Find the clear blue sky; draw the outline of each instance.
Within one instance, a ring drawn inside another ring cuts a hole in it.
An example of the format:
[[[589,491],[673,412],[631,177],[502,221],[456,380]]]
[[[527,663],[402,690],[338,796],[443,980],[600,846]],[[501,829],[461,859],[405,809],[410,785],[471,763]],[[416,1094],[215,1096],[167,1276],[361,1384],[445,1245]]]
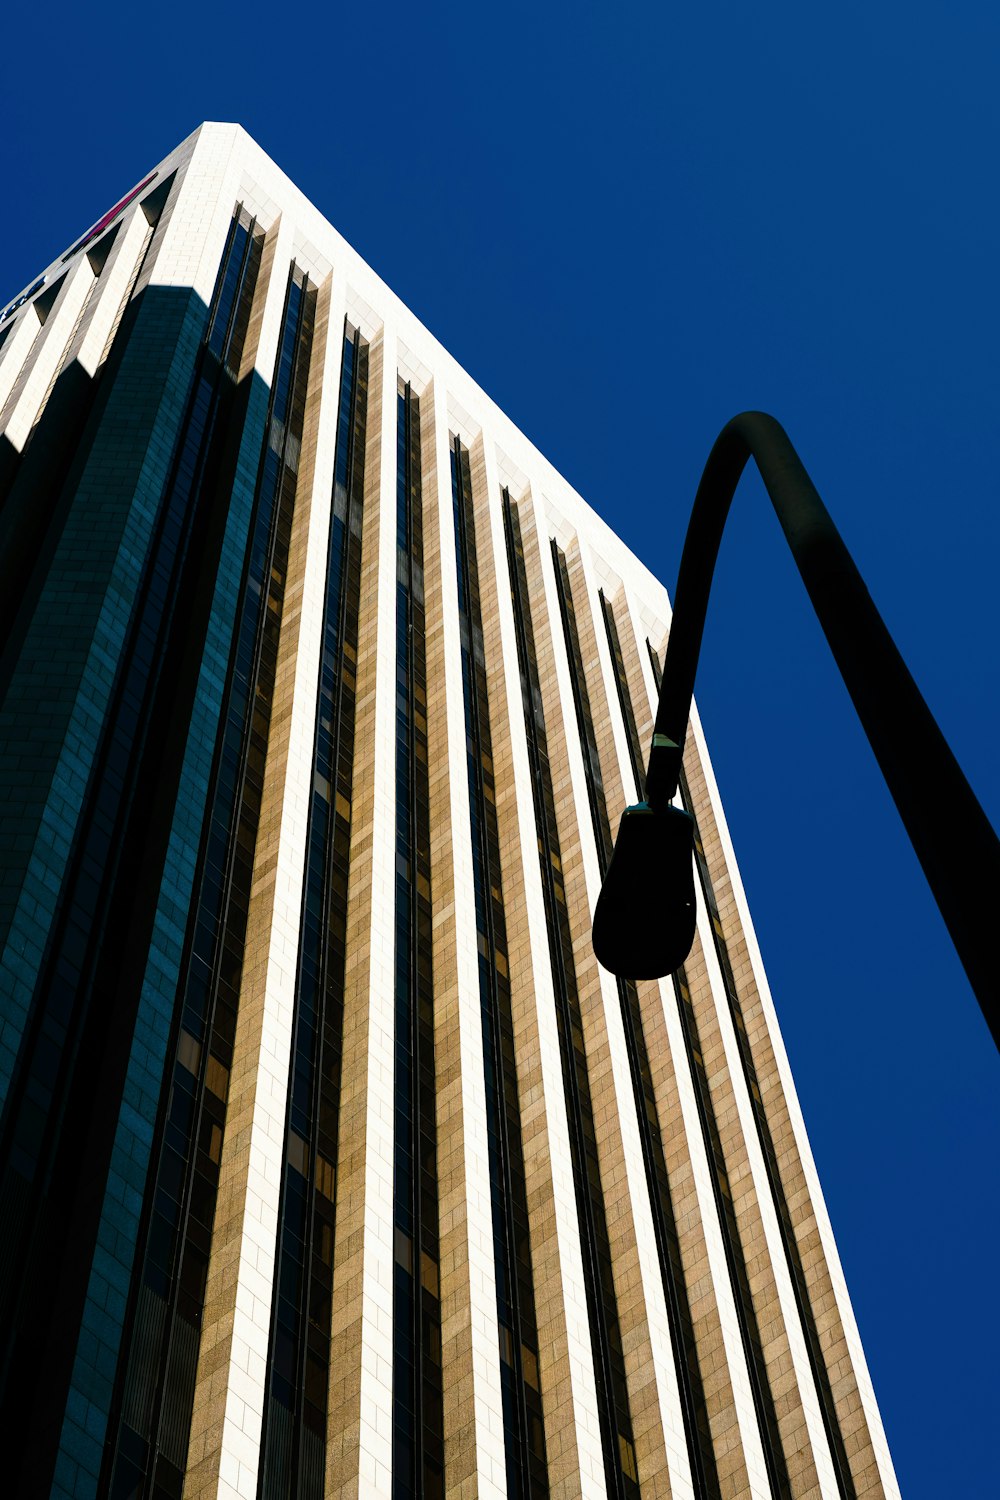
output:
[[[981,4],[621,4],[598,10],[573,4],[284,6],[185,4],[159,8],[57,5],[40,24],[24,9],[7,29],[0,120],[4,154],[0,302],[6,301],[203,118],[240,121],[536,443],[672,589],[690,502],[712,439],[728,417],[747,406],[771,410],[787,426],[905,656],[995,825],[1000,819],[995,577],[1000,529],[997,500],[1000,10]],[[737,499],[715,585],[697,695],[903,1493],[909,1500],[996,1495],[998,1059],[861,734],[759,484],[746,480]]]

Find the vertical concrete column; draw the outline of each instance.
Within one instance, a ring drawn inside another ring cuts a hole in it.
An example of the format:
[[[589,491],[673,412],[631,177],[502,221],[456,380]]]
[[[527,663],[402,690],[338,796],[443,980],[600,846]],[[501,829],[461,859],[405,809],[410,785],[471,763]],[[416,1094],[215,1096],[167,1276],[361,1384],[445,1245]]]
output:
[[[502,872],[506,911],[516,1060],[521,1111],[547,1460],[553,1494],[588,1497],[605,1496],[606,1489],[582,1259],[528,755],[496,453],[488,433],[473,450],[472,465]]]
[[[673,1040],[668,1030],[668,1017],[676,1024],[676,1005],[671,983],[641,982],[637,988],[689,1302],[707,1414],[720,1478],[736,1494],[750,1493],[750,1482],[742,1454],[742,1440],[730,1359],[731,1355],[741,1361],[735,1368],[750,1401],[731,1292],[728,1286],[720,1228],[714,1208],[690,1079],[679,1031]],[[615,616],[642,755],[647,758],[654,713],[642,665],[648,663],[644,636],[640,654],[624,590],[614,600]]]
[[[330,282],[325,283],[318,298],[259,827],[212,1248],[206,1292],[185,1495],[251,1499],[256,1496],[270,1329],[275,1247],[280,1196],[303,875],[308,820],[333,458],[328,449],[321,475],[317,463],[323,402],[336,404],[336,370],[327,370],[327,357],[339,359],[339,349],[329,347]],[[276,256],[278,283],[284,289],[287,247]]]
[[[66,1411],[52,1500],[84,1487],[76,1468],[98,1480],[125,1315],[122,1287],[128,1288],[135,1270],[140,1217],[152,1146],[152,1125],[158,1110],[184,949],[184,931],[176,913],[187,910],[195,882],[208,783],[220,717],[267,402],[266,384],[274,365],[283,291],[270,282],[275,237],[272,233],[265,244],[244,350],[241,380],[257,372],[228,511],[224,543],[180,783],[173,816],[169,850],[156,913],[104,1199],[98,1251],[91,1270],[72,1376],[72,1395]],[[130,249],[124,268],[129,279],[136,266]],[[122,1309],[115,1318],[108,1311],[117,1305]]]
[[[76,357],[89,376],[95,373],[108,348],[110,335],[117,322],[122,303],[137,268],[137,264],[146,243],[149,226],[142,210],[138,205],[119,230],[99,278],[99,282],[73,347],[67,350],[67,361]]]
[[[421,397],[423,515],[430,781],[431,873],[433,913],[434,1014],[444,1396],[445,1482],[446,1495],[493,1497],[507,1494],[482,1029],[467,763],[465,717],[448,423],[443,389],[433,387]]]
[[[371,343],[362,550],[352,819],[332,1325],[330,1405],[326,1488],[328,1496],[391,1496],[393,1329],[394,996],[395,664],[396,515],[395,510],[397,360],[395,327],[387,324]]]
[[[700,727],[693,714],[685,765],[719,913],[718,926],[729,958],[782,1193],[789,1214],[852,1479],[859,1494],[894,1494],[896,1483],[807,1140],[745,903],[737,903],[738,874],[728,837]],[[750,1159],[759,1185],[762,1224],[773,1263],[795,1373],[824,1495],[839,1493],[775,1207],[767,1178],[735,1030],[728,1008],[720,1006],[720,1031]],[[713,943],[708,964],[721,991],[723,980]]]
[[[82,255],[67,273],[52,308],[32,347],[31,352],[12,387],[0,412],[0,423],[8,439],[18,451],[22,449],[41,405],[62,364],[76,321],[93,290],[96,278],[86,256]]]
[[[191,139],[190,155],[177,169],[183,176],[182,191],[172,193],[170,207],[157,224],[151,252],[136,284],[137,294],[146,285],[189,285],[209,303],[235,203],[240,195],[241,143],[247,139],[237,125],[215,125],[200,128]]]
[[[705,784],[710,841],[707,847],[711,871],[719,858],[725,866],[716,885],[724,931],[737,922],[736,965],[758,997],[759,1019],[751,1012],[748,1028],[762,1094],[765,1098],[778,1161],[823,1345],[851,1468],[859,1494],[898,1496],[899,1490],[868,1368],[781,1034],[699,718],[693,710],[691,727]],[[713,825],[719,853],[710,834]]]
[[[655,1249],[616,984],[612,976],[598,966],[590,941],[591,913],[601,884],[573,692],[543,501],[520,507],[528,587],[532,600],[537,662],[544,705],[551,774],[585,1044],[595,1131],[629,1403],[640,1483],[668,1484],[664,1433],[660,1415],[647,1309],[652,1308],[667,1350],[670,1346],[660,1274],[644,1276],[641,1260],[655,1264]]]
[[[26,375],[31,354],[44,329],[33,306],[33,302],[25,306],[14,316],[16,320],[12,331],[8,333],[0,350],[0,429],[4,428],[9,400],[16,383]]]
[[[719,1128],[763,1351],[789,1477],[797,1493],[818,1485],[820,1495],[835,1500],[837,1489],[775,1213],[725,995],[723,978],[712,937],[713,916],[698,902],[699,959],[693,954],[687,968],[694,1008]]]
[[[675,1062],[683,1134],[691,1148],[691,1161],[703,1225],[712,1285],[717,1299],[722,1345],[736,1403],[737,1425],[725,1425],[719,1419],[722,1393],[717,1387],[711,1394],[717,1413],[713,1428],[721,1479],[738,1487],[745,1481],[747,1493],[767,1500],[770,1490],[749,1375],[725,1253],[723,1231],[715,1206],[711,1180],[716,1168],[704,1148],[693,1082],[686,1062],[684,1036],[671,980],[658,981],[668,1045]],[[703,941],[709,938],[701,922],[703,903],[699,902],[699,930],[686,966],[693,1001],[699,984],[707,987]],[[654,713],[657,695],[651,667],[645,659],[642,666],[650,714]],[[693,1308],[706,1336],[713,1338],[711,1310],[700,1298]],[[712,1348],[700,1342],[699,1347],[711,1361]],[[718,1104],[713,1089],[712,1100],[717,1112]]]
[[[621,1135],[633,1213],[642,1291],[650,1335],[649,1366],[637,1376],[643,1412],[655,1399],[662,1428],[671,1492],[676,1496],[692,1496],[692,1480],[663,1283],[636,1114],[636,1106],[617,985],[600,970],[606,1006],[607,1032],[621,1123]],[[565,549],[582,659],[599,754],[610,832],[613,839],[624,806],[636,798],[624,721],[619,706],[616,681],[589,550],[576,539]],[[587,888],[591,911],[596,903],[599,883]]]
[[[821,1494],[835,1496],[838,1492],[829,1448],[768,1179],[716,947],[713,915],[698,901],[699,944],[686,966],[733,1195],[734,1205],[762,1341],[762,1347],[790,1479],[797,1492],[818,1485]],[[693,736],[689,736],[684,762],[700,832],[707,811],[702,772]]]

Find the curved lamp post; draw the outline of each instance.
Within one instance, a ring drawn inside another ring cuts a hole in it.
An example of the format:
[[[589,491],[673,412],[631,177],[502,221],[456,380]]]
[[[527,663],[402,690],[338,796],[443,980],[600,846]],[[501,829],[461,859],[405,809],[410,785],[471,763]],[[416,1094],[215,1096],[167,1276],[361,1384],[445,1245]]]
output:
[[[682,964],[694,940],[695,922],[691,818],[671,803],[677,784],[711,583],[722,534],[736,486],[750,456],[755,459],[815,611],[994,1039],[1000,1048],[1000,843],[894,644],[836,528],[781,425],[766,413],[748,412],[729,421],[713,447],[698,488],[682,556],[646,780],[646,801],[625,811],[593,921],[593,943],[598,960],[610,971],[633,980],[665,976]]]

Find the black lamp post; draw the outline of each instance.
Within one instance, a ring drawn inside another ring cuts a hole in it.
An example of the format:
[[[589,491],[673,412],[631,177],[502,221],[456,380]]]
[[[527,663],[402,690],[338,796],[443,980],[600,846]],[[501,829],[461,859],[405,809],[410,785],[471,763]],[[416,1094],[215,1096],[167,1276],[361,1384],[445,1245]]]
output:
[[[612,972],[632,979],[663,977],[681,965],[693,943],[695,924],[691,818],[671,804],[677,785],[711,583],[725,522],[737,483],[750,456],[755,459],[810,598],[868,738],[998,1048],[1000,1043],[1000,843],[894,644],[838,532],[781,425],[766,413],[748,412],[727,423],[711,451],[696,496],[682,556],[646,780],[646,802],[625,810],[594,917],[592,942],[599,961]]]

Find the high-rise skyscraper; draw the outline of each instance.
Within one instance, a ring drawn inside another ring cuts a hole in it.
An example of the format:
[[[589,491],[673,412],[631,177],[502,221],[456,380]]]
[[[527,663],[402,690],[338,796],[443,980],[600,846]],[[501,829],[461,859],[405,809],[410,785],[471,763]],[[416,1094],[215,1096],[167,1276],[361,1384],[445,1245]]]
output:
[[[203,125],[0,314],[1,763],[0,1313],[6,1493],[68,1497],[595,1497],[869,1497],[898,1491],[702,737],[694,721],[680,791],[697,824],[698,939],[685,968],[663,983],[616,982],[593,959],[589,924],[621,808],[639,798],[670,604],[660,585],[248,137],[234,125]]]

